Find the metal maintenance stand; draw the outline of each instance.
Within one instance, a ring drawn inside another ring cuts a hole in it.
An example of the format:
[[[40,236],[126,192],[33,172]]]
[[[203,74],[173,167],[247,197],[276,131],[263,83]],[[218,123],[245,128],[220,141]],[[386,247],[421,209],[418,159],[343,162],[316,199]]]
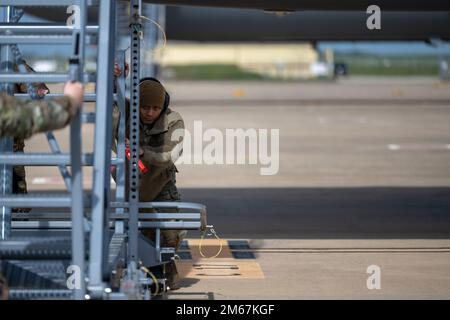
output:
[[[12,153],[12,139],[1,139],[0,150],[0,268],[10,284],[9,299],[150,299],[149,288],[153,281],[141,271],[141,266],[156,266],[169,262],[174,257],[174,248],[160,248],[159,237],[160,229],[202,229],[206,227],[206,208],[200,204],[176,202],[139,202],[139,171],[138,167],[139,133],[139,85],[141,13],[141,2],[136,0],[130,1],[130,35],[131,39],[129,96],[130,104],[130,162],[125,161],[125,116],[120,119],[117,156],[111,158],[113,103],[118,104],[121,115],[125,115],[126,80],[124,75],[119,78],[114,93],[113,72],[114,60],[125,70],[125,52],[116,52],[117,1],[103,0],[55,0],[51,1],[5,0],[0,5],[0,76],[1,92],[13,95],[12,83],[59,83],[71,80],[96,84],[96,93],[85,95],[85,102],[96,102],[95,113],[79,113],[70,124],[70,153],[62,153],[53,133],[46,133],[52,153]],[[65,194],[12,195],[12,165],[41,166],[55,166],[59,168],[67,189]],[[72,45],[68,74],[26,73],[19,48],[19,44],[33,44],[41,48],[47,44]],[[79,28],[61,24],[19,23],[24,8],[31,6],[68,7],[75,4],[79,10]],[[82,153],[82,124],[94,124],[94,153]],[[85,73],[85,45],[97,44],[97,66],[95,74]],[[28,213],[26,221],[16,221],[11,213],[11,208],[34,208],[54,210],[49,212]],[[93,190],[83,190],[84,166],[93,166]],[[116,166],[116,187],[115,200],[111,200],[110,166]],[[140,228],[153,228],[156,232],[155,242],[149,241],[140,235]],[[98,25],[87,25],[87,14],[90,9],[98,11]],[[29,94],[14,94],[20,98],[38,98],[29,84]],[[158,213],[139,213],[140,208],[154,208]],[[174,209],[177,213],[160,213],[158,209]],[[48,94],[45,99],[60,96],[60,94]],[[19,66],[20,73],[14,73],[14,64]]]

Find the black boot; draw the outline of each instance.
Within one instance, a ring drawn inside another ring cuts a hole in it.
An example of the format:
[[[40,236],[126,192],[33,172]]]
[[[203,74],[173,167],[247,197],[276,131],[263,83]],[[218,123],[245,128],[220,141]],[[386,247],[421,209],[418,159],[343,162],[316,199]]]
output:
[[[171,261],[165,265],[165,271],[166,283],[170,290],[176,290],[180,289],[179,280],[180,282],[180,280],[175,261],[171,260],[173,261]]]

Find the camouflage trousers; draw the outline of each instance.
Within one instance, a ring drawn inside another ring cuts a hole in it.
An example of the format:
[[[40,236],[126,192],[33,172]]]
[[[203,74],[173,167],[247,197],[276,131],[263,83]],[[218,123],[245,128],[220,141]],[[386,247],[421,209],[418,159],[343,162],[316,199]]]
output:
[[[12,194],[27,194],[27,188],[25,166],[13,166],[12,175]],[[14,138],[13,151],[16,152],[24,152],[24,139]],[[32,210],[29,208],[13,208],[11,212],[18,213],[26,213]]]
[[[161,234],[160,241],[162,247],[174,247],[176,252],[187,234],[187,230],[161,230]],[[180,196],[176,186],[173,181],[169,181],[163,188],[159,195],[152,201],[157,202],[167,202],[180,201]],[[152,229],[145,229],[140,232],[146,237],[150,240],[155,241],[155,231]],[[160,209],[159,212],[172,213],[176,213],[179,211],[175,209]],[[156,212],[154,209],[146,209],[142,211],[147,213]]]
[[[161,230],[160,237],[160,243],[161,247],[171,247],[175,248],[175,252],[178,250],[183,240],[187,234],[187,230]],[[163,272],[165,275],[167,280],[166,285],[173,290],[179,289],[178,283],[180,279],[175,261],[171,261],[163,266]],[[156,202],[175,201],[180,201],[180,196],[173,180],[168,182],[158,196],[152,201]],[[151,241],[155,241],[155,230],[151,229],[145,229],[140,232]],[[179,211],[175,209],[160,209],[159,212],[174,213]],[[146,209],[145,212],[157,212],[153,209]]]
[[[26,194],[27,192],[26,176],[25,171],[25,167],[23,166],[13,166],[13,173],[12,190],[13,194]],[[22,139],[14,138],[13,151],[16,152],[23,152],[24,150],[24,140]]]

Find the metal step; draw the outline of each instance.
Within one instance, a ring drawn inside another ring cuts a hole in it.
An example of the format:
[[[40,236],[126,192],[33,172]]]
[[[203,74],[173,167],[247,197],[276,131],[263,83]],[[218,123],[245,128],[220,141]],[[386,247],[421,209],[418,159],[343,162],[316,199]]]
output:
[[[76,2],[75,0],[44,0],[40,1],[20,0],[2,0],[1,2],[1,6],[14,6],[33,7],[56,6],[69,6],[77,3]],[[99,0],[87,0],[86,2],[88,6],[98,6],[99,4]]]
[[[158,229],[181,230],[196,230],[200,229],[201,225],[201,221],[186,222],[188,221],[161,221],[159,222],[138,222],[138,229],[153,229],[160,228]],[[71,221],[11,221],[12,229],[69,229],[73,226]],[[109,227],[112,228],[114,227],[114,222],[110,221],[109,223]]]
[[[6,73],[2,73],[0,76],[0,83],[43,83],[41,82],[48,83],[57,83],[66,82],[70,80],[70,75],[66,74],[37,73],[30,74]],[[85,83],[94,82],[96,81],[96,74],[84,74],[83,80]]]
[[[64,153],[59,154],[37,153],[21,153],[5,152],[0,155],[0,164],[18,165],[35,166],[47,166],[70,165],[71,163],[70,154]],[[82,154],[82,158],[81,160],[83,166],[92,166],[94,161],[94,155],[89,153],[87,154]],[[122,160],[115,158],[111,158],[111,165],[115,165],[120,164]]]
[[[0,260],[29,260],[33,259],[38,260],[58,260],[56,259],[69,260],[72,258],[71,239],[67,237],[54,237],[50,239],[42,238],[17,239],[0,241]]]
[[[62,300],[67,300],[73,298],[73,294],[71,290],[65,289],[10,289],[8,299],[11,300],[57,300],[55,299]]]
[[[27,23],[0,23],[0,34],[7,35],[54,35],[72,35],[74,29],[66,25],[47,24]],[[90,25],[85,28],[87,34],[96,34],[100,28],[98,26],[94,26]]]
[[[70,264],[70,260],[52,260],[46,261],[24,260],[0,260],[0,268],[2,273],[5,278],[10,289],[17,288],[28,289],[67,289],[66,284],[66,279],[68,275],[66,271]]]
[[[84,102],[96,102],[96,94],[94,93],[85,93],[84,96]],[[45,94],[44,100],[46,100],[65,96],[62,94],[47,94],[46,96]],[[29,94],[14,94],[14,96],[19,98],[22,99],[28,99],[30,98]],[[114,95],[114,98],[117,99],[117,95]]]
[[[71,206],[71,195],[43,194],[29,194],[27,195],[18,195],[0,196],[0,206],[16,207],[21,208],[62,208]],[[87,206],[87,203],[84,204]]]
[[[72,45],[73,41],[73,35],[0,35],[0,45],[7,44],[38,44],[40,45],[45,44],[49,44],[56,45],[54,44],[68,45]],[[97,43],[97,37],[94,35],[86,35],[86,44],[92,45]]]

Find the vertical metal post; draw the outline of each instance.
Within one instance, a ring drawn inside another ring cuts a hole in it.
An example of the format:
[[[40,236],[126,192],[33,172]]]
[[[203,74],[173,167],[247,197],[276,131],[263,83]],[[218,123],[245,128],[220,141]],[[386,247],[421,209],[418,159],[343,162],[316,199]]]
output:
[[[58,167],[67,189],[70,193],[72,190],[71,176],[70,174],[67,167],[64,165],[59,165]],[[54,136],[53,132],[47,132],[46,135],[50,148],[53,154],[61,154],[61,151],[58,143],[55,136]]]
[[[11,234],[11,208],[6,206],[0,206],[0,240],[6,240],[10,238]],[[3,196],[7,196],[11,194],[12,188],[12,169],[10,165],[2,164],[0,168],[0,194]],[[12,152],[12,139],[8,138],[0,139],[0,152]]]
[[[159,228],[157,228],[155,234],[155,245],[156,261],[161,262],[161,240],[160,242],[161,236],[161,232]]]
[[[108,262],[107,257],[108,253],[107,249],[109,237],[109,220],[110,174],[111,152],[112,134],[111,133],[113,93],[113,68],[115,48],[115,7],[116,1],[105,0],[101,0],[99,14],[99,32],[98,49],[97,72],[97,83],[96,92],[97,94],[94,151],[94,169],[92,203],[92,228],[90,238],[90,249],[89,286],[90,291],[93,297],[99,297],[103,294],[104,284]]]
[[[140,73],[139,71],[140,61],[140,48],[139,33],[142,27],[140,20],[141,1],[137,0],[131,0],[130,7],[131,25],[130,23],[131,41],[130,80],[130,122],[129,127],[130,155],[129,178],[129,213],[128,234],[129,238],[128,249],[128,263],[132,262],[138,266],[138,218],[139,210],[138,206],[139,198],[139,171],[138,167],[139,155],[139,80]]]
[[[117,55],[117,62],[123,71],[122,75],[117,80],[117,103],[119,107],[120,115],[118,130],[117,153],[117,158],[124,160],[116,166],[116,201],[121,202],[125,201],[126,192],[125,191],[125,170],[126,166],[125,155],[125,134],[126,130],[125,121],[126,116],[125,105],[125,82],[126,78],[125,71],[125,51],[119,51]],[[124,222],[118,220],[115,224],[115,233],[124,233]],[[119,214],[124,212],[124,208],[117,208],[115,213]]]
[[[6,206],[0,206],[0,239],[3,240],[9,239],[11,235],[11,208]],[[12,168],[10,165],[0,164],[0,195],[9,195],[12,191]],[[0,70],[6,72],[12,72],[13,68],[12,62],[14,58],[12,56],[9,45],[0,45]],[[12,7],[8,6],[9,7],[0,7],[0,21],[8,23],[12,17]],[[13,143],[11,138],[5,138],[0,140],[0,152],[11,152]],[[13,95],[13,89],[11,83],[1,84],[0,91],[4,92],[9,95]]]
[[[82,137],[81,132],[82,121],[81,120],[81,110],[79,110],[71,123],[70,129],[71,163],[72,172],[71,187],[71,203],[72,233],[72,262],[75,266],[79,267],[81,280],[79,288],[74,289],[74,298],[78,300],[84,299],[86,291],[85,286],[85,243],[84,220],[83,189],[81,154],[82,153],[81,142]],[[87,21],[87,9],[86,0],[78,0],[78,4],[80,8],[80,30],[74,30],[74,52],[71,58],[70,77],[72,81],[83,81],[85,37],[85,29]]]

